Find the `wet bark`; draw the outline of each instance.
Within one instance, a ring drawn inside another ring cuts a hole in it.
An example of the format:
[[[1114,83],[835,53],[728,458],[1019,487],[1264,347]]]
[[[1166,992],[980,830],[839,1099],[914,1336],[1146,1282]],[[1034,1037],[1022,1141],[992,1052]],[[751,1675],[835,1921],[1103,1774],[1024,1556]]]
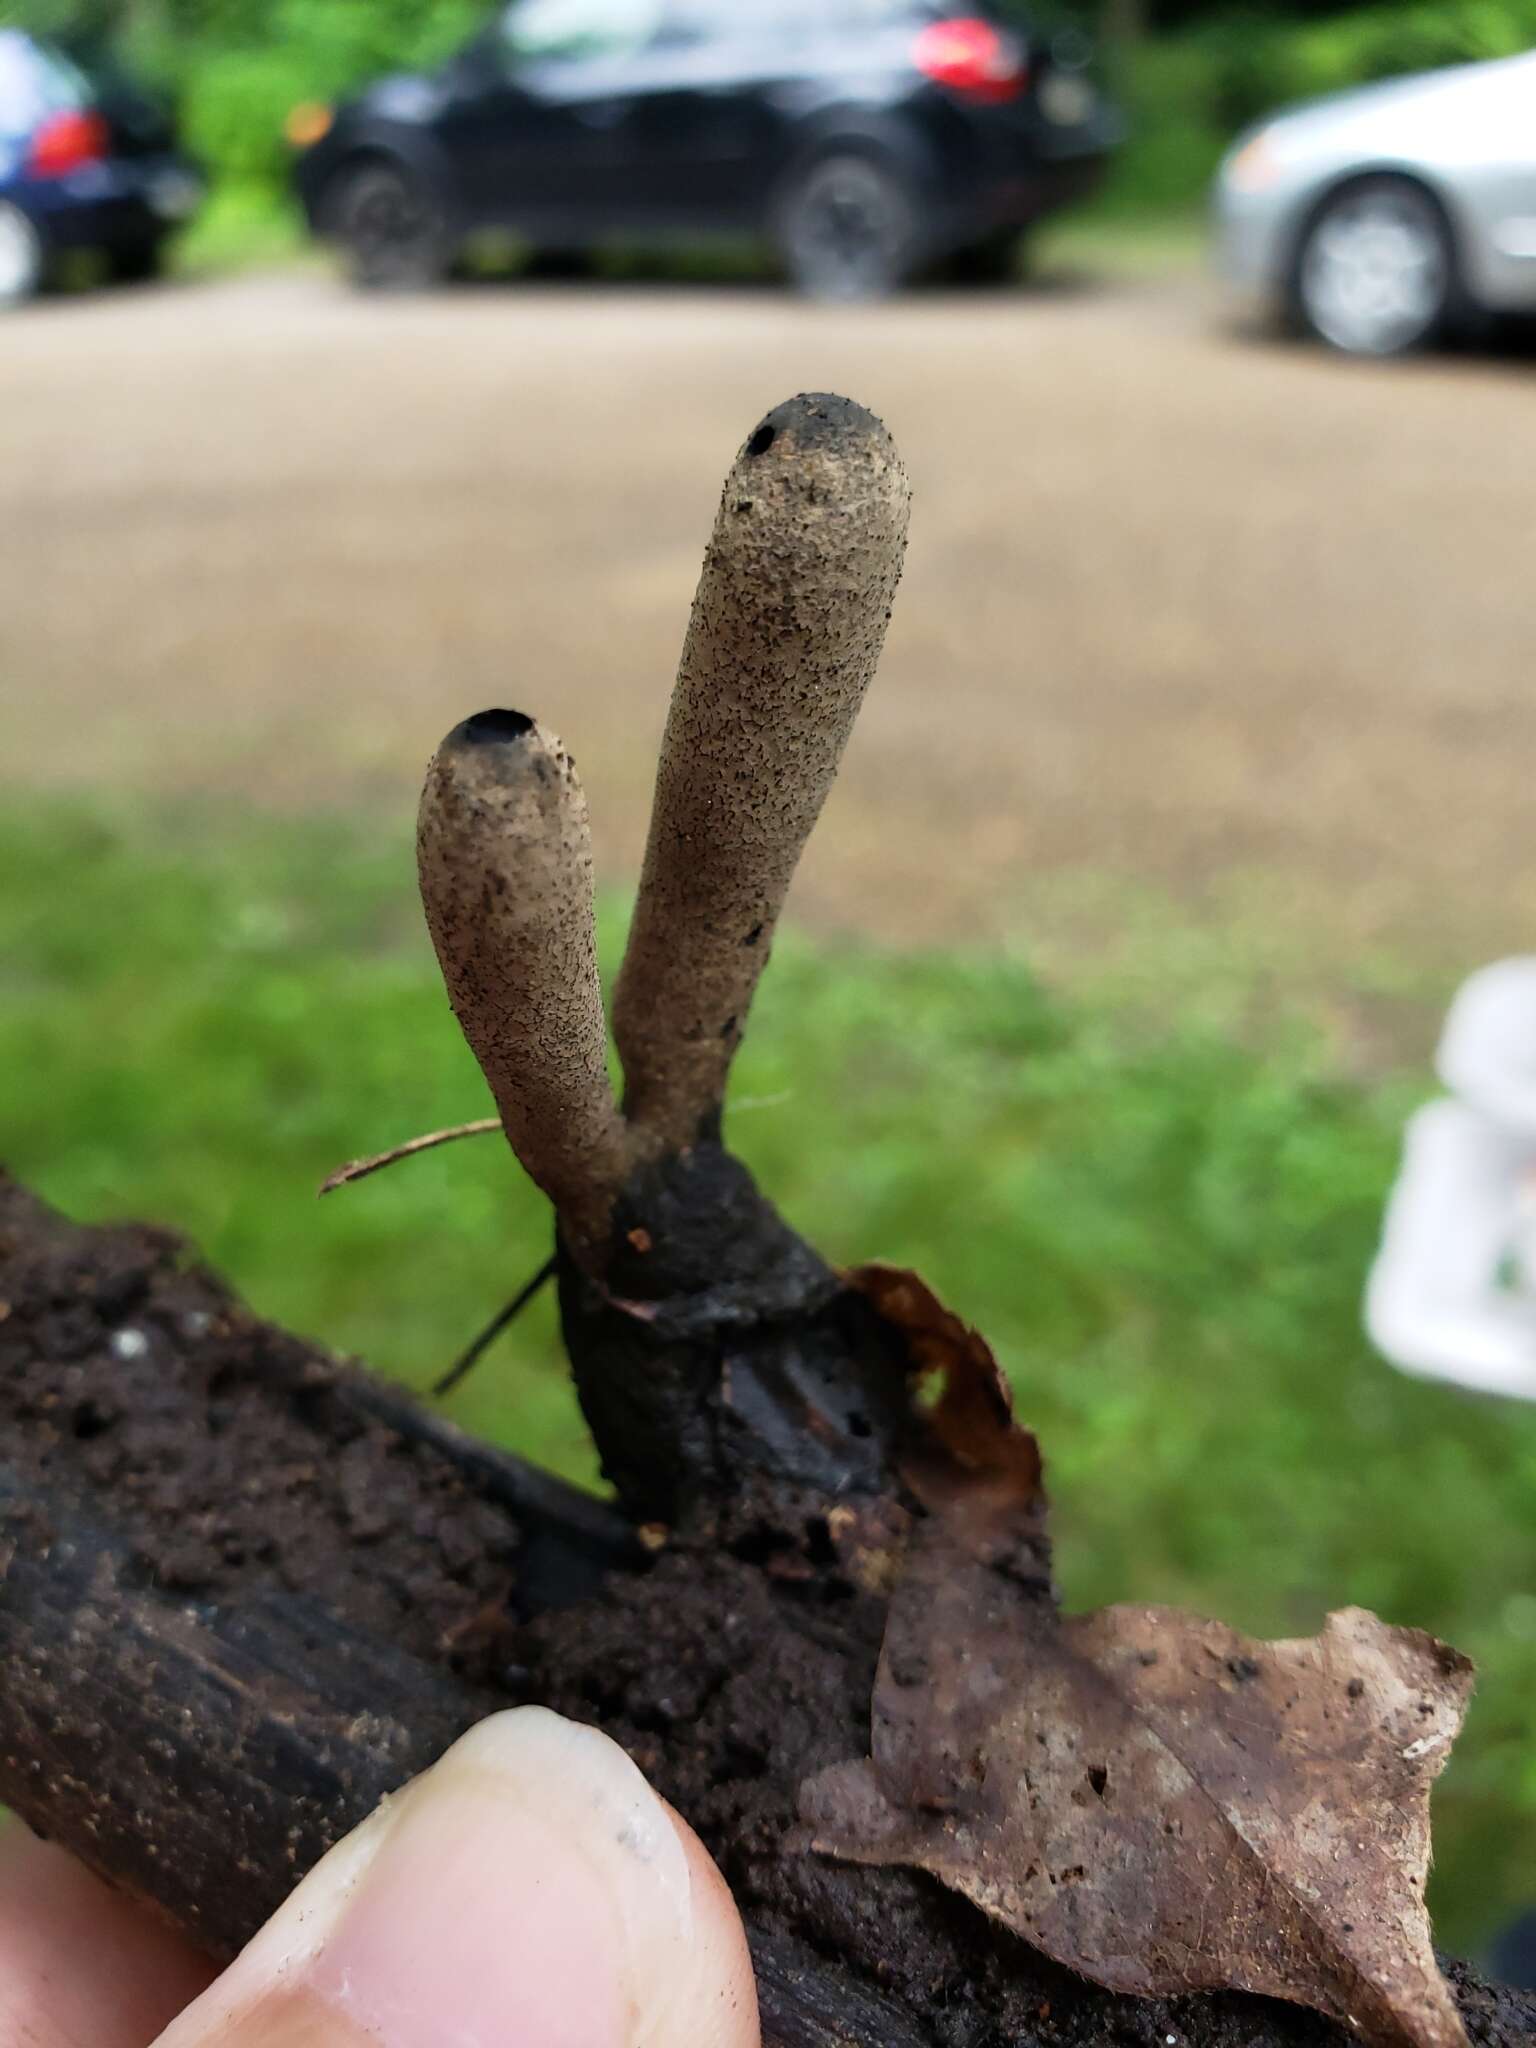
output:
[[[786,1526],[676,1536],[657,1560],[615,1511],[446,1426],[397,1390],[254,1318],[163,1231],[79,1229],[0,1179],[0,1799],[221,1956],[237,1949],[327,1846],[484,1712],[535,1698],[609,1728],[701,1828],[741,1898],[755,1951],[769,2048],[968,2048],[1175,2038],[1189,2048],[1340,2042],[1339,2031],[1301,2011],[1234,1996],[1161,2002],[1114,1998],[1065,1975],[919,1876],[830,1866],[806,1853],[793,1825],[795,1788],[807,1769],[858,1748],[884,1609]],[[803,1364],[768,1371],[779,1332],[746,1373],[767,1406],[746,1405],[747,1466],[772,1474],[763,1497],[814,1499],[824,1473],[776,1448],[779,1418],[820,1384]],[[571,1299],[583,1283],[567,1273],[567,1319],[590,1316],[598,1349],[619,1329],[694,1362],[694,1414],[719,1398],[698,1374],[700,1327],[664,1334],[611,1302]],[[1529,2041],[1536,2001],[1458,1976],[1455,1988],[1478,2042]],[[817,1316],[856,1350],[870,1338],[831,1277]],[[879,1446],[886,1421],[866,1416],[850,1444]]]

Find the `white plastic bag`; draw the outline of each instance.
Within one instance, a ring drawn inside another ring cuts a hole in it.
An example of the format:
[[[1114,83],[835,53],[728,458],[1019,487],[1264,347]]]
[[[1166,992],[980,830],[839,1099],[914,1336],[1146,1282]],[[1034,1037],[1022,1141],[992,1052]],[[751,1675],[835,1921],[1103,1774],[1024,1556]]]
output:
[[[1536,1400],[1536,962],[1536,956],[1510,959],[1482,969],[1465,983],[1451,1006],[1436,1063],[1451,1096],[1420,1110],[1408,1123],[1402,1166],[1387,1209],[1381,1246],[1369,1278],[1365,1308],[1366,1329],[1379,1351],[1401,1370],[1487,1392]]]

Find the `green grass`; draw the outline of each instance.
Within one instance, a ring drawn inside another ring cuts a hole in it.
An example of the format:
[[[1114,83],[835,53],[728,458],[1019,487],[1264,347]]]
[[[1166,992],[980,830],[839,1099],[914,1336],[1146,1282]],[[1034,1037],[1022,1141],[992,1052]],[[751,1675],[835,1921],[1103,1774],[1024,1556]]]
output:
[[[1147,213],[1121,210],[1108,198],[1103,202],[1046,219],[1030,238],[1029,267],[1032,273],[1066,269],[1105,278],[1145,278],[1196,267],[1204,259],[1209,231],[1204,214],[1197,208]]]
[[[1074,1606],[1121,1598],[1182,1603],[1265,1633],[1312,1631],[1328,1607],[1356,1601],[1446,1635],[1477,1658],[1484,1674],[1469,1729],[1437,1800],[1439,1933],[1452,1945],[1475,1946],[1507,1911],[1536,1897],[1536,1602],[1530,1591],[1536,1413],[1401,1380],[1368,1354],[1357,1303],[1401,1126],[1422,1077],[1346,1078],[1325,1038],[1279,1008],[1257,1043],[1233,1026],[1254,995],[1241,944],[1217,957],[1164,917],[1123,975],[1070,999],[1039,987],[1025,955],[904,954],[782,938],[737,1075],[732,1136],[791,1218],[841,1261],[876,1256],[913,1263],[995,1342],[1050,1460],[1062,1580]],[[450,1020],[413,900],[407,838],[346,825],[116,818],[19,800],[0,819],[0,1051],[4,1156],[56,1203],[83,1217],[150,1215],[188,1230],[261,1310],[420,1385],[544,1257],[548,1217],[496,1141],[449,1148],[315,1204],[315,1184],[340,1159],[484,1110],[483,1088]],[[458,1418],[583,1479],[594,1477],[544,1301],[454,1402]],[[616,905],[602,922],[611,967],[624,921]]]
[[[262,186],[224,182],[216,185],[204,205],[173,245],[172,269],[181,276],[199,278],[245,269],[289,265],[312,254],[298,210]]]

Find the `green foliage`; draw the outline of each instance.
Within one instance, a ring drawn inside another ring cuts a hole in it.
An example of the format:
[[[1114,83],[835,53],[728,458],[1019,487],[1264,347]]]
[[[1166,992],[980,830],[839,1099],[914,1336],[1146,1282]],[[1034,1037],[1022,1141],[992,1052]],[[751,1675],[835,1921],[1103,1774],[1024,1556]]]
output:
[[[1316,23],[1277,40],[1276,56],[1290,68],[1283,80],[1285,98],[1342,89],[1358,83],[1461,63],[1516,55],[1536,44],[1536,0],[1420,0],[1420,5],[1375,6]],[[1253,112],[1262,112],[1273,100],[1261,97]]]
[[[175,242],[175,268],[187,277],[207,276],[245,267],[297,264],[315,260],[317,252],[306,239],[298,206],[275,200],[266,186],[223,181]]]
[[[284,122],[297,103],[333,99],[387,72],[437,65],[465,41],[487,16],[485,0],[0,0],[0,16],[80,45],[108,44],[178,102],[189,145],[222,182],[275,196],[286,188],[290,160]]]
[[[1240,935],[1222,953],[1127,905],[1146,940],[1127,988],[1068,1001],[1041,988],[1022,955],[894,954],[785,937],[777,948],[733,1091],[732,1137],[793,1220],[839,1261],[878,1256],[914,1264],[993,1339],[1050,1459],[1062,1575],[1073,1606],[1123,1599],[1182,1603],[1265,1633],[1311,1631],[1329,1606],[1355,1601],[1437,1630],[1477,1657],[1484,1674],[1468,1732],[1437,1801],[1437,1907],[1444,1940],[1468,1945],[1536,1892],[1536,1609],[1528,1586],[1536,1411],[1403,1380],[1370,1356],[1359,1331],[1359,1292],[1417,1077],[1347,1080],[1310,1030],[1273,1020],[1262,1052],[1233,1025],[1254,1003]],[[312,1189],[339,1160],[483,1109],[484,1090],[451,1022],[411,891],[408,839],[339,823],[202,827],[11,802],[0,816],[0,1070],[7,1074],[8,1163],[80,1216],[153,1215],[192,1232],[259,1308],[421,1385],[542,1260],[548,1214],[494,1139],[447,1148],[316,1204]],[[544,1299],[454,1400],[457,1417],[586,1480],[595,1478]],[[610,978],[624,917],[610,906],[601,932]]]
[[[18,26],[38,34],[94,42],[114,32],[121,14],[120,0],[0,0],[0,27]]]
[[[484,11],[474,0],[416,0],[360,5],[357,0],[284,0],[259,8],[234,0],[167,0],[159,19],[130,33],[140,63],[178,92],[190,147],[226,181],[283,190],[291,161],[283,124],[299,103],[331,100],[388,71],[436,64],[470,33]]]
[[[310,68],[303,56],[285,49],[214,51],[200,63],[181,97],[186,144],[201,161],[216,166],[222,180],[240,186],[280,191],[290,156],[282,124],[297,102],[320,97],[310,84]]]
[[[1377,4],[1298,23],[1294,11],[1225,5],[1174,35],[1152,40],[1125,54],[1119,84],[1133,121],[1132,140],[1117,165],[1106,198],[1111,210],[1164,212],[1199,203],[1223,151],[1239,129],[1288,103],[1385,79],[1449,65],[1512,55],[1536,45],[1536,0],[1417,0],[1417,5]]]
[[[1123,54],[1114,81],[1130,123],[1130,138],[1114,165],[1098,207],[1105,212],[1165,216],[1199,205],[1232,132],[1221,116],[1222,72],[1214,52],[1197,36],[1151,40]]]

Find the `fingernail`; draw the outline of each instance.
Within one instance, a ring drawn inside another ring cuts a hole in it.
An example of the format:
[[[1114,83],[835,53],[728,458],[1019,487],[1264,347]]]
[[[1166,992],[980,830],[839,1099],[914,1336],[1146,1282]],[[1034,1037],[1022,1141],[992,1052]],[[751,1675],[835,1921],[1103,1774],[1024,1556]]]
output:
[[[690,1858],[670,1814],[623,1751],[604,1736],[537,1708],[523,1708],[484,1721],[322,1861],[219,1983],[161,2038],[167,2048],[493,2048],[630,2048],[650,2033],[649,1990],[687,1973],[695,1909]]]

